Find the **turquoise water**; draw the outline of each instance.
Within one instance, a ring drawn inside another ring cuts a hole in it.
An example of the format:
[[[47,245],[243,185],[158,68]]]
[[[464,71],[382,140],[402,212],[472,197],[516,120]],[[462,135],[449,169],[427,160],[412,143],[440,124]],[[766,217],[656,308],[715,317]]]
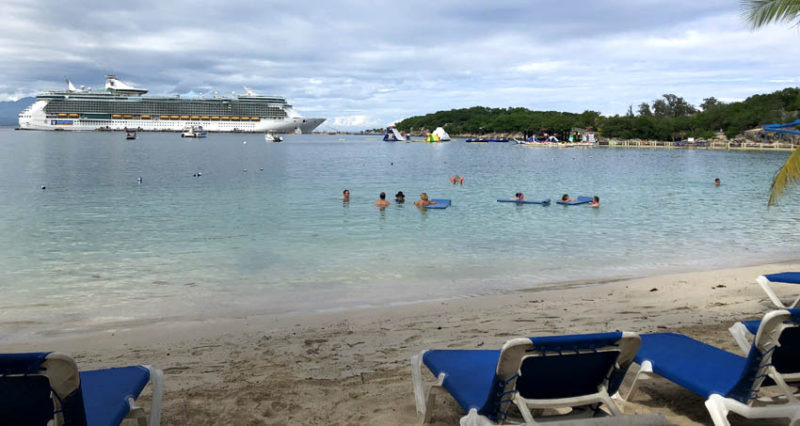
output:
[[[472,145],[459,141],[444,144],[384,143],[376,136],[289,135],[284,143],[266,143],[260,135],[213,134],[204,140],[184,140],[172,133],[140,133],[138,141],[126,141],[121,133],[22,132],[0,129],[0,325],[5,339],[124,327],[146,322],[212,318],[251,313],[280,314],[338,310],[503,292],[555,282],[602,279],[731,266],[794,258],[800,245],[800,192],[792,189],[777,207],[765,208],[771,177],[789,153],[627,149],[530,148],[507,144]],[[532,199],[557,198],[563,193],[600,196],[603,207],[516,205],[494,201],[519,191]],[[452,206],[444,211],[419,211],[410,204],[423,190],[433,198],[452,198]],[[382,211],[372,205],[382,190],[392,197],[400,189],[407,194],[409,205],[393,205]],[[465,177],[464,185],[453,186],[447,177],[456,173]],[[340,200],[344,187],[353,192],[349,204]],[[713,186],[714,177],[721,177],[722,187]]]

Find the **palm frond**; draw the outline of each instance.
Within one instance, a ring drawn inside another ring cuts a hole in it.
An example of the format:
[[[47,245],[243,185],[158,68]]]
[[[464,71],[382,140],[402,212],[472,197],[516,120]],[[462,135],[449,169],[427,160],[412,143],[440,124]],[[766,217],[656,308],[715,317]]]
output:
[[[774,22],[790,22],[796,20],[800,15],[800,0],[742,0],[741,3],[744,17],[751,25],[753,29],[755,29]]]
[[[800,179],[800,147],[798,147],[789,157],[783,166],[778,171],[773,178],[768,205],[769,206],[775,205],[780,197],[781,197],[787,185],[791,184]]]

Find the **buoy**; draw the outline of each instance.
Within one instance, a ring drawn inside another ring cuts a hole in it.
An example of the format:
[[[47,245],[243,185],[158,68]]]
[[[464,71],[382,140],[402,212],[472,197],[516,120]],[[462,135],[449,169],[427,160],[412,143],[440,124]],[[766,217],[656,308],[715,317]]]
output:
[[[42,190],[45,190],[46,188],[45,184],[44,186],[43,184],[41,187]]]

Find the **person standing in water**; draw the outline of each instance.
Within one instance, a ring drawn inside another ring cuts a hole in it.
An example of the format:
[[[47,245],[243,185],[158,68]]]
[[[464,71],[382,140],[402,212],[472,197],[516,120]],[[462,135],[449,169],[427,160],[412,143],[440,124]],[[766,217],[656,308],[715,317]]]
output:
[[[348,189],[344,189],[343,192],[343,196],[342,198],[343,202],[349,202],[350,200],[350,192]]]
[[[385,208],[391,204],[386,200],[386,196],[385,192],[381,192],[379,195],[379,200],[375,201],[374,205],[381,208]]]
[[[592,202],[589,205],[594,208],[599,208],[600,206],[600,201],[598,196],[593,196]]]
[[[404,203],[405,199],[405,196],[403,192],[402,191],[398,191],[395,196],[396,202],[399,203]]]
[[[715,186],[720,186],[721,182],[720,178],[716,178],[714,182],[715,182]]]
[[[424,192],[420,194],[420,199],[413,204],[421,208],[427,207],[425,206],[436,204],[436,202],[428,199],[428,195]]]

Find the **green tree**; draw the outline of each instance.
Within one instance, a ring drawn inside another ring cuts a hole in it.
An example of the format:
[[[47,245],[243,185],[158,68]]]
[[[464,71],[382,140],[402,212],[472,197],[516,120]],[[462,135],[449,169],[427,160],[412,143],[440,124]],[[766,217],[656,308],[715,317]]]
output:
[[[648,103],[641,103],[638,108],[638,112],[639,116],[643,116],[648,117],[652,116],[653,114]]]
[[[800,1],[796,0],[743,0],[744,11],[746,18],[754,30],[773,22],[791,22],[800,23]],[[800,146],[789,157],[786,162],[775,175],[772,182],[768,206],[774,205],[784,192],[786,186],[795,182],[800,178]]]

